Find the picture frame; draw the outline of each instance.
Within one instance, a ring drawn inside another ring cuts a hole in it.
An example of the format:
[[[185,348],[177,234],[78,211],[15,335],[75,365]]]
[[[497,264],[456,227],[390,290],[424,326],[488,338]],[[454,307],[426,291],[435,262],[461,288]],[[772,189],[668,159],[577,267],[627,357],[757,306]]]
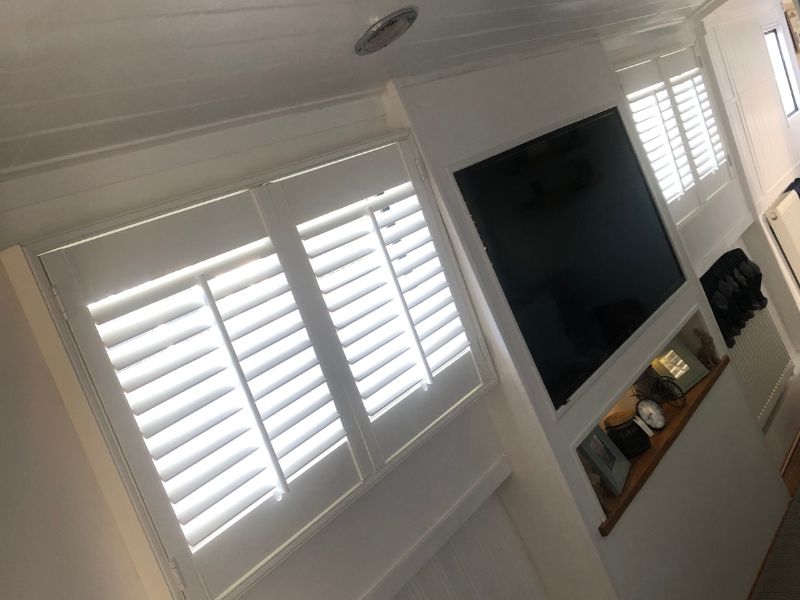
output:
[[[676,338],[667,346],[662,354],[651,362],[651,366],[659,375],[673,378],[685,394],[709,373],[708,369],[704,366],[693,352],[685,345]]]
[[[578,450],[588,462],[592,468],[600,477],[607,489],[615,495],[621,494],[630,469],[630,463],[608,436],[602,428],[595,426],[588,436],[580,443]]]

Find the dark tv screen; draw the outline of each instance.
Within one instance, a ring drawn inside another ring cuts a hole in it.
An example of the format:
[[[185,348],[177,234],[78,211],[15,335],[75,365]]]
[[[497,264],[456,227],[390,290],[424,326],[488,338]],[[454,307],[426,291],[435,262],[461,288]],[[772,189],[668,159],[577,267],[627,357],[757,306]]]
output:
[[[556,131],[456,172],[455,178],[537,368],[556,408],[566,403],[573,394],[684,282],[684,277],[616,107]]]

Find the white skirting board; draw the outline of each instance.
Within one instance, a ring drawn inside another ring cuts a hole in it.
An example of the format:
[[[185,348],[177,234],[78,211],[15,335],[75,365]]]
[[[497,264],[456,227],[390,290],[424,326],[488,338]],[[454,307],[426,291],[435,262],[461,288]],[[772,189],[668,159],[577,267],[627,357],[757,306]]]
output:
[[[415,575],[419,570],[425,566],[459,529],[497,489],[511,473],[509,465],[504,458],[493,464],[473,487],[455,504],[449,512],[440,519],[414,547],[385,574],[375,586],[364,595],[362,600],[384,600],[397,594]]]
[[[542,586],[519,537],[501,501],[494,493],[476,512],[395,596],[393,600],[439,600],[443,598],[456,598],[460,600],[483,600],[489,598],[500,600],[543,600],[545,596]]]

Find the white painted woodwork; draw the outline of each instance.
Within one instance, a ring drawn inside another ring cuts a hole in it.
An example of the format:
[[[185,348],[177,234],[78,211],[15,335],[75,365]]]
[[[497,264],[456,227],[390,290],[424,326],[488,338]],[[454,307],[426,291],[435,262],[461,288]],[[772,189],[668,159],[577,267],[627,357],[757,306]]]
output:
[[[493,494],[441,549],[403,588],[393,600],[440,600],[444,598],[463,600],[545,600],[545,596],[537,575],[516,530],[499,498]]]
[[[313,157],[372,140],[390,132],[386,111],[380,95],[369,94],[357,98],[307,109],[281,113],[243,124],[219,129],[189,138],[93,159],[87,162],[68,164],[39,173],[0,182],[0,248],[15,244],[26,244],[96,222],[116,218],[129,213],[163,211],[158,205],[185,205],[197,200],[227,193],[268,180],[268,176],[286,175],[286,167]]]
[[[597,543],[614,578],[620,600],[696,600],[746,598],[785,511],[789,497],[765,445],[763,436],[751,413],[731,367],[723,374],[610,534]]]
[[[799,174],[800,152],[800,120],[796,115],[786,118],[764,38],[765,30],[775,28],[791,48],[791,40],[780,4],[750,0],[732,0],[716,10],[704,20],[707,33],[705,39],[724,97],[725,108],[728,113],[756,212],[760,214],[770,206],[790,181]],[[798,64],[791,54],[787,66],[798,73]]]
[[[753,221],[753,213],[743,190],[744,181],[739,177],[738,136],[732,135],[725,117],[730,115],[723,107],[723,101],[730,93],[730,86],[727,81],[707,58],[706,50],[714,51],[717,47],[706,48],[688,26],[676,26],[662,31],[657,35],[641,33],[602,40],[608,60],[617,68],[634,65],[645,59],[664,55],[679,49],[694,46],[695,54],[704,61],[701,65],[707,89],[729,160],[729,165],[733,172],[727,183],[710,195],[696,202],[692,198],[671,209],[672,216],[679,224],[680,235],[696,274],[702,275],[720,255],[731,247]]]
[[[586,47],[447,76],[400,82],[397,89],[436,184],[459,251],[483,325],[503,387],[490,406],[492,418],[511,459],[515,475],[501,492],[550,598],[615,597],[640,600],[654,590],[664,598],[682,598],[689,582],[706,593],[720,582],[726,563],[741,566],[726,588],[738,590],[757,572],[767,541],[774,532],[786,497],[757,428],[730,373],[715,396],[720,406],[730,397],[738,403],[726,417],[721,437],[739,444],[736,451],[749,455],[747,477],[738,479],[720,464],[707,464],[704,471],[689,471],[665,461],[658,467],[663,486],[645,485],[646,490],[660,489],[661,501],[667,506],[675,499],[684,509],[668,515],[669,526],[661,529],[660,543],[649,537],[649,523],[639,520],[634,527],[636,539],[623,539],[627,513],[608,538],[602,538],[596,528],[604,517],[576,454],[576,446],[687,321],[699,313],[720,347],[724,347],[703,293],[693,273],[695,256],[690,256],[660,197],[656,201],[688,280],[577,394],[572,403],[555,412],[516,325],[452,177],[453,171],[610,106],[625,104],[612,68],[599,47]],[[653,553],[641,550],[657,544],[659,558],[668,564],[679,549],[693,545],[697,531],[710,529],[716,541],[714,571],[705,570],[701,558],[694,557],[692,577],[679,582],[680,575],[645,568]],[[707,515],[696,521],[687,515],[686,495],[696,499],[694,488],[705,477],[743,481],[744,491],[731,485],[705,489],[701,503],[725,514],[712,523]],[[748,510],[764,510],[748,535],[759,542],[740,555],[738,546],[748,543],[728,525],[731,519],[744,517],[738,501],[743,498]],[[691,460],[729,451],[732,443],[707,442],[699,430],[690,445]],[[725,227],[697,245],[697,257],[704,258],[731,231]],[[649,514],[640,493],[628,511]],[[539,458],[534,464],[524,453],[534,448]],[[558,478],[547,471],[548,460],[559,469]],[[497,95],[496,89],[514,89],[514,94]],[[529,500],[541,497],[538,512]],[[720,196],[719,210],[726,210],[725,196]],[[587,87],[595,91],[590,97],[580,91]],[[663,507],[655,518],[663,518],[668,509]],[[549,489],[548,494],[538,494],[543,485]],[[657,183],[648,175],[652,189]],[[608,576],[614,588],[602,579]]]
[[[408,142],[376,143],[377,149],[341,155],[336,162],[299,172],[281,180],[117,229],[42,255],[40,259],[66,310],[67,322],[98,395],[99,408],[108,418],[168,556],[179,563],[189,598],[220,598],[255,584],[270,566],[297,548],[388,469],[437,430],[486,387],[489,371],[474,327],[468,325],[469,311],[433,207]],[[410,352],[355,358],[349,349],[374,338],[357,332],[374,307],[368,298],[359,304],[362,276],[347,291],[344,317],[336,306],[341,290],[328,294],[331,270],[340,278],[351,255],[376,256],[374,244],[358,245],[364,236],[376,238],[388,261],[369,294],[392,319],[408,318],[409,338],[416,339],[426,372],[411,369]],[[300,323],[284,341],[296,340],[276,355],[278,343],[248,351],[249,335],[256,327],[262,336],[287,314]],[[404,495],[406,501],[425,492],[412,486]],[[389,284],[397,286],[398,299],[385,298]],[[336,236],[343,226],[351,235],[347,244]],[[343,369],[336,361],[342,347],[347,357]],[[432,277],[418,281],[418,267]],[[423,248],[411,248],[422,232]]]
[[[361,0],[317,0],[302,2],[197,0],[165,3],[157,0],[60,2],[51,0],[11,0],[4,4],[0,61],[4,84],[0,90],[0,175],[10,175],[34,166],[145,142],[280,108],[382,87],[390,78],[424,72],[452,65],[625,32],[643,30],[682,21],[702,4],[702,0],[571,0],[553,3],[506,0],[423,0],[416,3],[421,15],[414,27],[392,47],[374,56],[358,57],[352,49],[356,40],[376,19],[400,7],[390,0],[365,3]]]
[[[45,598],[80,598],[84,600],[139,600],[143,598],[165,600],[170,597],[155,563],[150,573],[143,571],[117,517],[125,510],[124,501],[116,505],[98,484],[93,467],[103,458],[97,452],[89,462],[85,440],[76,433],[60,379],[50,368],[53,349],[43,353],[37,333],[48,322],[31,320],[37,308],[35,297],[22,293],[27,284],[19,278],[17,269],[24,258],[19,248],[0,253],[0,307],[3,315],[3,336],[0,342],[0,376],[3,382],[3,418],[0,424],[0,467],[4,483],[0,497],[0,524],[3,531],[3,549],[0,553],[0,578],[4,597],[25,600]],[[139,528],[139,538],[148,552],[147,544]],[[132,525],[139,527],[134,515]],[[46,564],[46,576],[41,569]]]

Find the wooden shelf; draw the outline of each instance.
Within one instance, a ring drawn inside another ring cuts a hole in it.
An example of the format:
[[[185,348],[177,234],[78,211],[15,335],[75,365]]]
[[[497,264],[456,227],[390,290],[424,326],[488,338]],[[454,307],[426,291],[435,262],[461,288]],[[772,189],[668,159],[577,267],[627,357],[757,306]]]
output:
[[[662,405],[667,419],[667,424],[664,429],[656,433],[651,439],[651,448],[641,455],[631,459],[631,467],[622,492],[618,497],[608,494],[604,498],[606,517],[598,528],[602,536],[608,535],[673,443],[729,363],[729,359],[726,355],[714,368],[687,393],[686,407],[678,408]]]

